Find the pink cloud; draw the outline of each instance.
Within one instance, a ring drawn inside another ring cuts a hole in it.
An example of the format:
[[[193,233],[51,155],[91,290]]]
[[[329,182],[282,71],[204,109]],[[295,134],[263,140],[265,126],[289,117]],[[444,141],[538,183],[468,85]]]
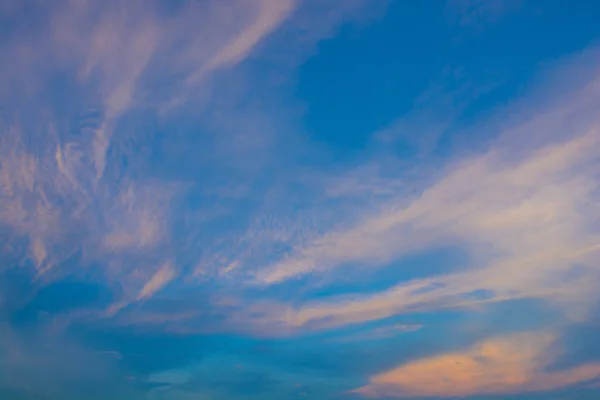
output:
[[[156,292],[165,286],[169,282],[174,279],[177,275],[177,273],[170,262],[166,262],[152,277],[144,286],[138,296],[138,299],[144,299],[152,296]]]

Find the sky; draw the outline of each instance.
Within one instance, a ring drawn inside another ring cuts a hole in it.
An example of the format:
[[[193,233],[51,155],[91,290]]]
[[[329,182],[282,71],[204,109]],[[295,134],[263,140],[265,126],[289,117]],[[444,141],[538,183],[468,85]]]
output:
[[[600,398],[600,125],[600,3],[592,1],[536,0],[8,0],[0,2],[0,241],[0,398],[10,400],[261,400],[278,399],[339,400],[383,399],[592,400]]]

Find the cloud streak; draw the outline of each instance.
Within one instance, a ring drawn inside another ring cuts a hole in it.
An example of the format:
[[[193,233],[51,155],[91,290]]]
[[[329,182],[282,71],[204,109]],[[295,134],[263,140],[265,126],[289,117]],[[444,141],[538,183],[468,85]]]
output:
[[[358,264],[367,273],[402,258],[446,245],[458,246],[467,252],[469,259],[466,270],[402,282],[383,292],[340,296],[318,301],[308,301],[296,308],[283,307],[280,314],[271,310],[265,320],[273,319],[290,326],[337,326],[382,318],[402,313],[527,298],[541,298],[553,303],[572,316],[586,312],[586,304],[593,304],[593,283],[600,277],[596,259],[600,240],[598,198],[600,163],[598,157],[600,138],[598,120],[589,114],[581,115],[581,110],[593,110],[599,103],[597,83],[594,79],[586,88],[569,98],[569,102],[543,111],[521,125],[506,131],[485,154],[464,159],[448,167],[438,181],[410,201],[395,200],[375,211],[369,210],[354,225],[346,229],[329,232],[306,245],[300,245],[279,261],[258,272],[255,282],[264,285],[277,285],[300,276],[317,276],[335,271],[340,274],[349,265]],[[519,138],[534,131],[529,143]]]
[[[162,288],[177,276],[176,272],[171,264],[172,263],[167,262],[160,268],[144,286],[139,294],[138,299],[144,299],[149,297]]]
[[[252,23],[228,42],[197,71],[187,78],[189,83],[195,83],[199,81],[209,73],[219,68],[228,66],[237,63],[246,57],[261,41],[266,36],[279,26],[285,19],[289,17],[296,5],[296,0],[284,0],[280,1],[268,0],[257,0],[258,15]]]
[[[591,296],[589,281],[598,278],[598,267],[594,261],[599,249],[597,227],[588,224],[596,218],[597,209],[589,203],[598,187],[596,177],[598,166],[596,158],[599,140],[595,130],[564,144],[542,149],[515,165],[498,167],[495,153],[465,163],[428,190],[407,208],[373,217],[353,230],[323,238],[317,246],[306,249],[299,261],[289,260],[269,271],[264,280],[269,283],[307,271],[307,266],[336,267],[351,261],[386,262],[404,254],[425,249],[437,242],[450,240],[463,245],[471,252],[474,265],[468,271],[404,282],[389,290],[349,301],[307,304],[293,314],[290,324],[301,326],[311,321],[322,320],[332,325],[382,318],[402,312],[524,298],[537,297],[569,302],[573,296]],[[586,278],[569,280],[564,278],[577,264],[586,270]],[[490,295],[483,298],[469,298],[468,294],[486,290]]]

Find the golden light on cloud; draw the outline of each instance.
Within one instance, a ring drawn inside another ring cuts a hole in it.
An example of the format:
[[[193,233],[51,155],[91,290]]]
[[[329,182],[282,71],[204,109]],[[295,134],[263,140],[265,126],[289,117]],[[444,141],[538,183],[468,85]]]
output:
[[[372,377],[369,384],[353,392],[370,397],[426,397],[430,396],[457,397],[481,394],[496,394],[516,392],[539,391],[555,389],[600,377],[600,364],[591,364],[556,372],[543,372],[544,368],[550,364],[556,355],[549,349],[554,341],[553,335],[544,332],[516,334],[500,338],[495,338],[482,342],[463,352],[450,353],[414,361]]]

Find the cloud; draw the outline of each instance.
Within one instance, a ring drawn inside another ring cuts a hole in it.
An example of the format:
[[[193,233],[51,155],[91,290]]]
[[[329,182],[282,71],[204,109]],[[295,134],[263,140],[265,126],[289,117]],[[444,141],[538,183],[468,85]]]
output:
[[[533,297],[552,309],[555,325],[587,318],[598,295],[600,238],[598,201],[600,168],[599,79],[569,97],[551,85],[552,105],[533,102],[527,122],[507,108],[496,113],[497,120],[474,127],[472,143],[443,159],[434,157],[437,140],[481,92],[460,79],[435,85],[413,104],[415,110],[374,135],[372,147],[353,160],[330,158],[315,142],[321,132],[303,132],[298,101],[289,106],[281,88],[296,90],[289,77],[303,75],[289,71],[344,19],[372,7],[373,1],[305,2],[294,0],[86,1],[58,0],[51,5],[35,0],[24,0],[23,5],[0,6],[1,17],[14,22],[1,31],[0,56],[11,61],[0,66],[0,278],[8,289],[0,292],[0,320],[29,326],[49,321],[71,327],[62,337],[43,329],[29,336],[0,324],[0,386],[78,387],[101,386],[148,399],[246,397],[251,398],[307,396],[330,398],[369,375],[370,383],[356,392],[376,396],[414,396],[487,394],[555,389],[600,378],[597,363],[554,372],[556,336],[542,332],[488,338],[470,348],[400,364],[385,343],[431,338],[428,323],[455,329],[454,323],[414,314],[410,323],[389,323],[390,316],[450,309],[483,310],[486,304]],[[505,10],[503,2],[468,1],[459,18],[465,24]],[[461,266],[449,269],[449,260],[427,259],[424,269],[414,259],[448,248],[464,255]],[[344,327],[325,335],[257,342],[248,336],[281,336]],[[393,154],[398,141],[421,134],[408,161]],[[45,294],[44,285],[69,278],[82,283],[73,294],[59,285]],[[101,348],[89,349],[74,343],[80,335]],[[80,290],[93,298],[72,305]]]
[[[30,243],[28,254],[38,269],[43,270],[51,267],[54,263],[49,254],[50,248],[49,240],[60,231],[59,223],[60,211],[49,199],[46,190],[48,182],[39,180],[40,171],[42,167],[34,155],[27,151],[23,142],[19,136],[20,131],[16,128],[3,131],[0,149],[1,158],[0,163],[0,208],[0,224],[9,229],[14,236],[27,235]]]
[[[131,184],[132,185],[124,185],[112,203],[111,208],[107,216],[109,230],[104,236],[103,241],[106,248],[116,252],[125,250],[150,248],[158,244],[165,236],[164,220],[167,219],[170,198],[177,190],[168,190],[167,186]]]
[[[156,292],[162,288],[177,276],[177,273],[170,262],[166,262],[152,277],[143,287],[138,296],[138,300],[147,298],[151,296]]]
[[[511,126],[503,125],[504,132],[490,144],[487,151],[460,159],[441,169],[436,180],[420,193],[407,194],[401,191],[391,201],[363,210],[353,223],[346,222],[341,229],[333,229],[314,239],[297,245],[286,255],[256,273],[255,283],[270,286],[284,283],[301,276],[319,277],[329,273],[341,273],[351,265],[368,275],[398,260],[444,246],[451,246],[465,251],[469,259],[460,271],[401,282],[389,289],[374,293],[345,294],[289,307],[272,303],[265,309],[264,322],[282,324],[291,327],[330,327],[388,317],[395,314],[527,298],[545,299],[573,318],[583,318],[595,296],[593,287],[600,277],[596,261],[600,240],[598,199],[600,163],[597,155],[600,149],[600,124],[594,110],[600,103],[597,77],[593,76],[587,85],[563,96],[559,102],[530,110],[529,118]]]
[[[188,78],[188,82],[197,82],[210,72],[220,67],[228,66],[237,63],[248,55],[254,47],[258,45],[262,39],[275,29],[288,17],[294,9],[296,4],[296,0],[259,0],[257,3],[259,9],[257,18],[244,30],[235,36],[214,55],[209,60],[203,67]]]
[[[124,252],[133,253],[154,248],[169,235],[168,211],[170,201],[178,192],[176,185],[165,183],[134,181],[124,178],[119,187],[115,184],[92,186],[95,169],[81,160],[91,154],[92,146],[84,141],[68,143],[64,145],[56,144],[54,154],[26,145],[27,132],[17,127],[3,131],[1,151],[3,155],[0,165],[0,202],[2,209],[0,216],[0,226],[11,231],[10,240],[14,245],[15,257],[24,256],[18,253],[23,241],[28,242],[25,258],[32,261],[39,274],[46,273],[79,251],[84,250],[88,261],[105,260],[115,253]],[[53,142],[42,137],[39,142]],[[47,133],[52,137],[53,129],[47,129]]]
[[[92,101],[101,108],[101,116],[94,130],[90,157],[93,162],[97,181],[103,176],[107,161],[107,153],[111,146],[119,120],[131,110],[152,105],[162,107],[172,99],[189,97],[187,86],[192,83],[196,86],[204,82],[210,73],[224,67],[232,67],[248,56],[262,40],[276,29],[296,7],[293,0],[282,1],[260,0],[248,2],[236,1],[223,5],[218,2],[183,2],[166,13],[160,1],[142,2],[136,1],[125,3],[110,0],[104,3],[61,1],[52,7],[38,7],[34,14],[19,9],[14,17],[24,23],[35,16],[40,20],[39,29],[26,31],[27,35],[12,35],[3,50],[13,61],[6,69],[5,76],[17,78],[10,84],[33,88],[19,93],[40,93],[54,73],[65,73],[74,78],[80,101]],[[160,87],[168,92],[156,93],[154,87]],[[45,68],[34,67],[42,62]],[[15,32],[23,26],[16,24]],[[171,85],[163,85],[167,79]]]
[[[590,381],[600,376],[600,364],[596,363],[577,366],[570,369],[550,372],[543,371],[552,361],[555,356],[549,349],[554,340],[553,335],[545,332],[528,332],[502,337],[492,338],[476,344],[466,351],[441,355],[417,360],[371,377],[370,383],[354,392],[370,397],[459,397],[475,395],[499,394],[553,390],[582,382]]]
[[[221,1],[181,2],[165,7],[162,2],[62,2],[56,7],[37,8],[40,24],[25,37],[14,34],[1,49],[3,57],[15,62],[0,67],[9,88],[1,97],[14,117],[3,119],[0,128],[0,227],[4,257],[19,261],[1,267],[30,266],[38,287],[68,275],[83,275],[110,287],[113,297],[109,310],[74,313],[66,317],[86,323],[102,317],[107,325],[141,325],[168,333],[247,332],[268,335],[360,323],[403,313],[472,306],[515,299],[538,298],[557,306],[571,317],[585,317],[600,278],[596,257],[600,247],[597,205],[600,139],[595,111],[599,105],[597,83],[552,107],[534,110],[535,118],[510,128],[486,150],[455,159],[439,170],[408,172],[385,165],[378,152],[372,160],[343,174],[322,164],[309,171],[289,166],[302,151],[294,148],[251,179],[247,170],[261,169],[240,154],[248,148],[263,146],[264,130],[289,132],[252,108],[245,114],[236,108],[257,98],[264,101],[260,76],[257,91],[237,89],[240,68],[296,11],[296,0]],[[469,258],[458,272],[416,278],[378,288],[370,287],[369,278],[391,264],[442,247],[458,248]],[[417,131],[435,115],[441,118],[428,127],[430,138],[416,147],[427,149],[472,94],[456,96],[443,90],[431,101],[417,102],[414,116],[399,120],[390,130]],[[418,325],[397,324],[358,333],[338,340],[379,340],[422,328]],[[350,281],[361,285],[361,293],[339,295],[337,289]],[[312,285],[340,284],[315,298]],[[516,371],[529,374],[529,361],[518,359]],[[397,141],[399,132],[386,131],[378,140]],[[162,111],[179,107],[191,112],[174,116]],[[159,292],[172,282],[188,290]],[[280,152],[280,142],[260,154]],[[511,382],[514,376],[501,374],[497,382]],[[500,369],[510,361],[493,359]],[[379,390],[376,376],[368,390]],[[555,380],[572,382],[564,373]],[[583,376],[585,371],[573,370],[573,376]],[[512,346],[491,343],[512,351]],[[449,113],[437,113],[450,105]]]
[[[482,26],[491,22],[495,22],[499,17],[518,6],[519,0],[449,0],[447,3],[448,16],[451,23],[458,24],[463,26],[472,25]]]
[[[597,206],[600,138],[595,110],[600,103],[597,76],[572,93],[561,92],[560,101],[518,101],[518,123],[505,123],[517,111],[510,107],[500,110],[493,125],[479,124],[476,129],[502,130],[502,134],[484,145],[477,144],[470,155],[458,157],[439,169],[396,174],[395,179],[379,178],[381,170],[376,162],[340,177],[337,186],[335,179],[327,179],[323,193],[300,191],[292,197],[287,187],[274,187],[260,207],[235,214],[247,219],[246,230],[227,230],[212,245],[205,245],[192,284],[201,286],[213,295],[211,306],[216,313],[223,316],[218,322],[220,329],[242,330],[270,336],[316,329],[325,329],[383,319],[394,315],[448,309],[482,307],[487,304],[522,299],[539,299],[569,320],[586,319],[597,296],[594,289],[600,278],[596,257],[600,249],[599,210]],[[369,290],[370,278],[399,265],[405,260],[441,248],[452,248],[464,253],[466,260],[458,269],[438,274],[405,280],[399,271],[397,281],[382,289]],[[182,320],[177,327],[169,325],[171,331],[199,332],[208,330],[195,318]],[[326,295],[310,298],[315,286],[338,285]],[[164,315],[148,311],[144,320],[169,321]],[[342,289],[348,282],[364,284],[358,292]],[[219,292],[210,291],[213,284],[226,286]],[[311,182],[310,190],[320,186]]]
[[[377,340],[393,338],[405,333],[418,331],[424,327],[421,325],[415,324],[411,325],[407,324],[395,324],[374,328],[369,327],[369,329],[363,332],[360,332],[341,337],[337,337],[333,340],[337,342],[357,342]]]
[[[195,103],[202,94],[210,95],[211,74],[225,67],[232,69],[255,51],[257,46],[291,15],[297,4],[293,1],[236,1],[227,3],[183,1],[167,9],[161,1],[123,3],[111,0],[101,3],[65,0],[48,7],[10,7],[3,11],[16,23],[7,28],[0,51],[3,57],[12,61],[0,67],[6,86],[0,95],[3,110],[0,127],[0,228],[9,231],[7,252],[22,264],[33,263],[38,273],[48,280],[76,272],[65,264],[75,256],[87,265],[99,262],[106,267],[100,272],[112,283],[118,274],[128,297],[135,297],[139,281],[149,278],[136,265],[145,264],[172,243],[173,224],[171,208],[190,185],[175,174],[154,174],[156,158],[155,126],[149,126],[147,121],[156,121],[158,110],[176,98],[181,99],[180,107]],[[179,166],[169,169],[162,158],[163,170],[180,171]]]
[[[542,228],[553,228],[557,235],[572,234],[574,229],[584,228],[581,215],[576,214],[585,204],[585,199],[592,194],[596,184],[594,177],[597,166],[594,152],[600,141],[594,127],[580,137],[567,142],[538,149],[522,160],[511,160],[511,149],[491,151],[483,156],[464,161],[405,208],[395,209],[393,204],[349,230],[327,234],[311,245],[297,250],[297,254],[266,270],[260,277],[265,283],[276,283],[304,273],[338,267],[346,262],[373,260],[377,262],[385,261],[434,242],[442,236],[453,236],[461,240],[493,242],[498,251],[522,252],[528,243],[523,240],[530,240],[532,245],[540,246]],[[561,189],[570,187],[572,192],[564,194]],[[519,237],[505,235],[510,232],[520,233]],[[563,205],[570,208],[561,209]]]
[[[326,268],[343,268],[344,263],[363,262],[374,266],[417,251],[423,251],[438,243],[457,243],[470,251],[474,265],[467,271],[404,282],[386,291],[370,295],[357,296],[353,301],[309,303],[293,313],[289,323],[299,326],[318,320],[334,325],[380,318],[407,311],[530,297],[557,299],[591,295],[590,283],[598,278],[598,267],[594,261],[599,249],[597,227],[589,224],[597,218],[598,209],[589,204],[599,186],[596,177],[599,167],[596,157],[600,142],[600,136],[593,130],[568,142],[542,148],[522,160],[506,162],[506,156],[495,152],[464,162],[407,207],[381,213],[350,230],[325,236],[310,247],[301,250],[297,258],[283,261],[263,275],[264,282],[271,283],[292,277],[300,273],[316,273]],[[564,278],[577,264],[586,271],[586,278],[568,280]],[[481,291],[491,294],[482,298],[469,298],[469,294]]]
[[[0,228],[3,238],[1,271],[19,266],[36,277],[34,291],[56,280],[85,275],[107,286],[114,296],[110,309],[72,317],[88,321],[99,318],[158,326],[174,320],[172,331],[207,331],[191,325],[190,319],[199,319],[197,310],[175,313],[130,307],[134,301],[148,300],[170,280],[200,286],[204,283],[184,276],[197,265],[221,282],[240,287],[239,274],[246,274],[248,266],[264,264],[264,258],[286,244],[305,239],[319,220],[307,221],[290,207],[277,208],[288,194],[276,184],[254,187],[248,173],[256,155],[246,157],[248,148],[261,147],[268,135],[291,134],[272,123],[276,119],[261,108],[270,95],[252,75],[246,83],[245,61],[273,45],[272,36],[286,22],[285,60],[273,67],[278,70],[299,62],[319,40],[348,18],[357,18],[364,2],[354,1],[338,5],[265,0],[239,1],[185,1],[167,6],[161,1],[123,3],[111,0],[102,3],[62,0],[50,7],[28,0],[5,11],[15,23],[4,31],[0,54],[11,61],[0,66],[4,83],[0,93]],[[253,98],[260,98],[259,106],[246,108],[249,87]],[[172,263],[155,271],[156,261],[166,259]],[[246,234],[238,235],[247,222],[250,228]],[[235,224],[222,223],[234,215]],[[297,9],[302,4],[302,12],[298,19]],[[291,52],[290,43],[299,44]]]

